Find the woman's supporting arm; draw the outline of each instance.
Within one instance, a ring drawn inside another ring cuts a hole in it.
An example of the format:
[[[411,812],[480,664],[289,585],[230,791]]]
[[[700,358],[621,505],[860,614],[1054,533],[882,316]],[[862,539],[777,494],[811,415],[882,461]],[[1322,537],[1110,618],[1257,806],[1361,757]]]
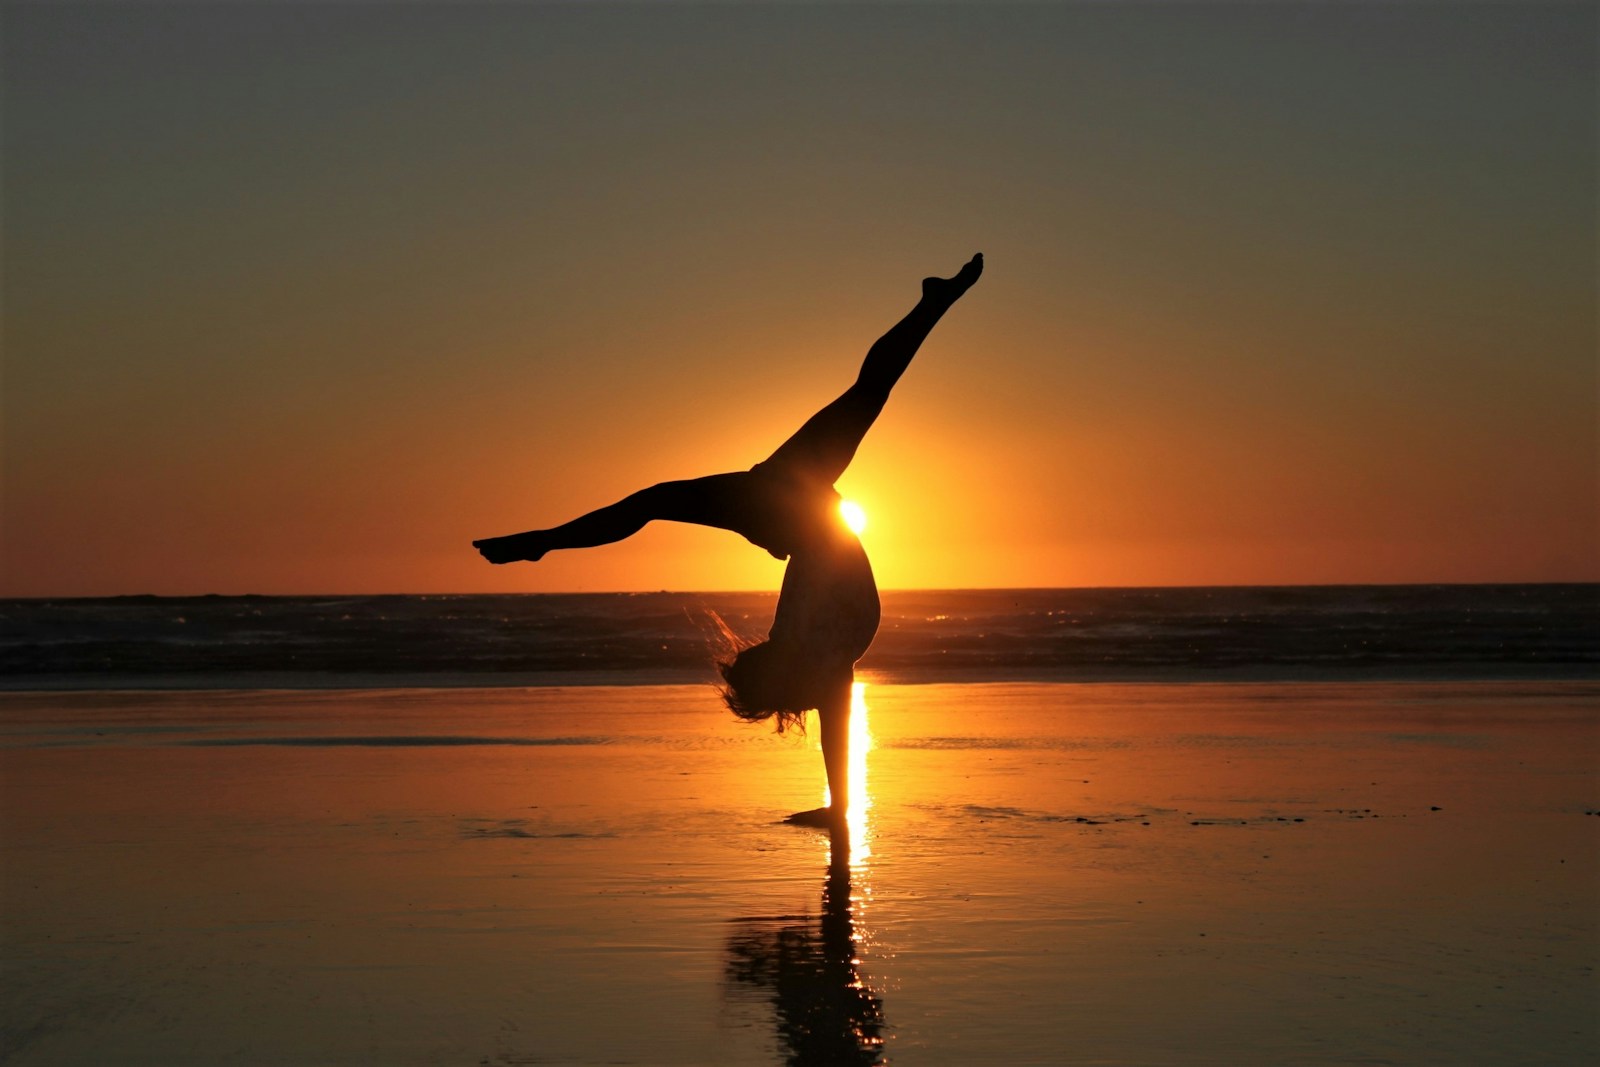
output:
[[[849,779],[849,753],[853,679],[853,671],[831,686],[829,693],[817,709],[821,744],[829,793],[829,806],[796,813],[784,820],[793,824],[824,827],[843,827],[851,801]]]

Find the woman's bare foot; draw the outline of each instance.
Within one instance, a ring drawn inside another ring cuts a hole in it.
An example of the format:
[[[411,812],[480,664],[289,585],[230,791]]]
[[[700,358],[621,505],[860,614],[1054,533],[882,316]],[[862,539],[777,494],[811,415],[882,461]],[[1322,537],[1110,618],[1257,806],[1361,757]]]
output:
[[[981,275],[983,268],[983,256],[979,252],[961,268],[956,275],[949,279],[935,278],[925,278],[922,283],[924,299],[941,301],[947,305],[955,302]]]
[[[494,564],[503,564],[520,561],[537,562],[548,550],[540,544],[536,532],[482,539],[473,542],[474,546],[487,561]]]

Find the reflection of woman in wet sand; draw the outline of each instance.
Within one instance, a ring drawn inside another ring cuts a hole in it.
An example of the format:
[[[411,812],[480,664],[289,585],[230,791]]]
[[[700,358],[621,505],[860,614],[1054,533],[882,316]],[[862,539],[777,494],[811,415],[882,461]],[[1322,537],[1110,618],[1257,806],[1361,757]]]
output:
[[[764,461],[745,471],[660,483],[560,526],[473,542],[489,562],[536,561],[551,550],[590,547],[622,540],[657,518],[732,530],[788,563],[768,640],[745,648],[721,667],[728,706],[742,719],[759,721],[776,716],[778,729],[802,720],[807,710],[818,709],[831,806],[791,817],[793,821],[823,826],[841,820],[848,805],[847,756],[852,667],[871,643],[879,622],[880,607],[872,570],[860,543],[838,517],[838,495],[833,488],[926,335],[983,270],[980,253],[950,279],[925,278],[920,302],[869,349],[856,382],[808,421]]]
[[[783,920],[741,919],[736,933],[728,939],[725,974],[732,982],[766,992],[775,1016],[774,1021],[791,1065],[829,1065],[833,1067],[866,1067],[883,1063],[886,1025],[883,997],[869,985],[861,968],[863,950],[855,914],[859,896],[852,894],[851,869],[835,849],[822,894],[822,913],[817,916],[786,916]]]

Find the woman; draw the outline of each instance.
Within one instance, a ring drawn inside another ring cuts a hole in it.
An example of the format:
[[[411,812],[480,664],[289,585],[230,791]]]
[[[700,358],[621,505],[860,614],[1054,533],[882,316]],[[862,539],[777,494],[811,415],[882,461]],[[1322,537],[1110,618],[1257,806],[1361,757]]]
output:
[[[831,806],[791,816],[790,821],[814,825],[840,825],[848,806],[847,755],[853,665],[872,643],[881,615],[871,566],[859,542],[838,516],[838,494],[833,488],[919,347],[938,320],[980,276],[984,264],[979,253],[951,279],[925,278],[919,303],[869,349],[856,382],[807,422],[768,458],[747,471],[661,483],[557,527],[474,541],[474,545],[491,564],[538,560],[551,550],[590,547],[622,540],[657,518],[732,530],[788,563],[768,640],[742,649],[721,667],[727,704],[742,720],[759,721],[774,717],[780,731],[817,709]]]

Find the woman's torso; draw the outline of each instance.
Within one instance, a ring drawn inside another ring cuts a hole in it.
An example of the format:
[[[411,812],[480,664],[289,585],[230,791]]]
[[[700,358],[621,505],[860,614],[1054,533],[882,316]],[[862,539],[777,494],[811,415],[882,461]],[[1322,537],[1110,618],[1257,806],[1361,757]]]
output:
[[[880,622],[880,604],[870,562],[857,537],[845,526],[839,512],[839,495],[832,486],[785,468],[759,464],[750,471],[750,506],[739,532],[775,556],[789,559],[769,639],[788,644],[817,665],[851,665],[867,650]]]
[[[871,644],[880,622],[880,603],[870,562],[860,542],[835,515],[829,528],[797,544],[791,552],[769,637],[797,649],[804,658],[820,665],[848,666],[860,658]]]

